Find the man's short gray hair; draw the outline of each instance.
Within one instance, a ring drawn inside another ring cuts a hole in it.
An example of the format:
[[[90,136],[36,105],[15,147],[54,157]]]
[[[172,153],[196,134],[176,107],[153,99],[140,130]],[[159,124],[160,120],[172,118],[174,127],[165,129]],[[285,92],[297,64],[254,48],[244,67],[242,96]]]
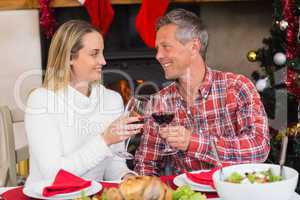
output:
[[[192,12],[188,11],[184,9],[176,9],[169,12],[164,16],[160,18],[156,26],[156,30],[160,29],[162,26],[170,24],[174,24],[177,26],[176,35],[177,40],[181,43],[184,44],[194,39],[198,39],[201,43],[201,47],[200,52],[203,58],[205,59],[206,52],[208,43],[208,34],[201,20],[197,15]]]

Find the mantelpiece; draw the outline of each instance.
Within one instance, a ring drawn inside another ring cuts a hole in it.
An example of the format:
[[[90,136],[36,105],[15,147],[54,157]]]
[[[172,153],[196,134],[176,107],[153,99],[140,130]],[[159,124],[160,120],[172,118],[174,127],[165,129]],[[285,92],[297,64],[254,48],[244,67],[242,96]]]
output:
[[[26,9],[34,9],[39,8],[39,1],[37,0],[0,0],[0,10],[5,10]],[[52,7],[72,7],[81,6],[78,0],[53,0],[51,4]],[[195,3],[215,2],[240,2],[259,1],[257,0],[173,0],[170,2],[183,3],[190,3],[197,2]],[[112,4],[137,4],[141,3],[141,0],[111,0]]]

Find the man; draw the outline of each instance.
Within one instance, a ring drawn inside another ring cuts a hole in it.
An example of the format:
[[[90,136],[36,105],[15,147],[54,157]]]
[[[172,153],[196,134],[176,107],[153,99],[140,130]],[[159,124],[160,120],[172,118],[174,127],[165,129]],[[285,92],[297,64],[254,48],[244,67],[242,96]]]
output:
[[[182,9],[178,9],[170,12],[160,19],[157,25],[156,42],[157,53],[156,58],[164,69],[165,78],[177,80],[154,95],[163,95],[171,94],[176,104],[176,115],[179,119],[180,125],[170,128],[162,128],[157,131],[153,119],[149,118],[145,123],[145,128],[139,148],[136,154],[136,163],[135,170],[142,175],[160,175],[167,159],[161,154],[167,142],[171,148],[178,150],[176,154],[170,156],[172,160],[172,166],[179,172],[186,170],[190,171],[211,168],[217,164],[216,157],[212,150],[212,140],[216,145],[218,154],[223,164],[262,162],[266,160],[270,148],[267,118],[258,93],[252,83],[245,76],[213,70],[207,67],[204,60],[208,39],[207,33],[198,17],[190,12]]]

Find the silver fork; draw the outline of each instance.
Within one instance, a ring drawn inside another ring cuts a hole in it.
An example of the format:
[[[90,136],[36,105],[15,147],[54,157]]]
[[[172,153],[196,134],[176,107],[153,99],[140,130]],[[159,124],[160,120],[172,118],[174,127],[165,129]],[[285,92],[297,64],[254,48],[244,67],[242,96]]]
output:
[[[279,175],[283,178],[284,178],[283,175],[284,175],[283,173],[283,169],[286,157],[286,153],[288,144],[288,136],[285,135],[282,139],[281,150],[279,165],[280,163],[280,171]]]
[[[224,178],[223,173],[223,169],[222,164],[219,157],[216,146],[215,141],[212,139],[210,139],[212,147],[212,150],[214,154],[217,161],[217,166],[220,167],[220,171],[219,176],[220,180],[223,181],[223,176]]]

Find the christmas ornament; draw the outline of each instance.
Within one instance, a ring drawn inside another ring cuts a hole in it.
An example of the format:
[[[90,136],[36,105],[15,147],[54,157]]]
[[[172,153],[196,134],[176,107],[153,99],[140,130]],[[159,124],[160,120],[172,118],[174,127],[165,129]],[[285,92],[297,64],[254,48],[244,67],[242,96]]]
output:
[[[247,53],[247,57],[248,61],[253,62],[257,61],[257,55],[256,51],[250,51]]]
[[[290,126],[284,130],[278,132],[277,137],[276,135],[276,140],[281,141],[282,136],[286,135],[290,137],[298,137],[300,134],[300,123],[297,123],[297,124]]]
[[[159,17],[163,16],[168,7],[169,3],[169,0],[142,0],[142,4],[136,18],[136,29],[139,34],[145,43],[148,47],[153,48],[155,47],[155,35],[156,37],[155,28],[156,24]]]
[[[282,20],[279,22],[279,26],[280,30],[284,31],[285,30],[286,30],[288,26],[288,22],[284,20]]]
[[[286,63],[286,59],[287,61],[285,54],[280,52],[276,53],[273,57],[273,62],[277,65],[279,66],[287,64]]]
[[[260,79],[255,83],[257,84],[255,84],[258,91],[261,92],[267,88],[270,87],[269,79],[267,76],[266,78]]]
[[[85,6],[91,19],[91,22],[92,24],[100,29],[103,35],[105,35],[108,31],[114,16],[114,11],[110,2],[110,0],[78,0],[81,4]]]
[[[40,24],[42,29],[45,34],[47,39],[51,38],[53,35],[55,31],[55,27],[56,23],[53,14],[53,10],[49,7],[51,0],[39,0],[40,8]]]

